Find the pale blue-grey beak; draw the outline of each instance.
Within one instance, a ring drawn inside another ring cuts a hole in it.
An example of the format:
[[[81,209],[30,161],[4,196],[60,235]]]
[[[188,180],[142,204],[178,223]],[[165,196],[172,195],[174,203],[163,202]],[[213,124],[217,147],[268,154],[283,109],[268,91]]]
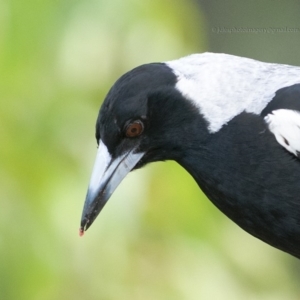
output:
[[[127,174],[132,170],[143,156],[145,153],[135,153],[135,149],[129,151],[116,158],[112,158],[108,151],[108,150],[104,143],[100,141],[94,166],[82,214],[80,230],[81,234],[89,228],[96,218],[114,191]]]

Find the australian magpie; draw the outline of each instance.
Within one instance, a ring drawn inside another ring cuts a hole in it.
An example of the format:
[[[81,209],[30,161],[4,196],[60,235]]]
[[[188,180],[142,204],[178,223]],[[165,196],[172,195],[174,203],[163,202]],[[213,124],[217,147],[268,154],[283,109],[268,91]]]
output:
[[[96,125],[96,137],[99,147],[86,198],[81,221],[80,234],[89,228],[117,186],[129,172],[154,161],[174,160],[190,173],[203,191],[216,207],[247,232],[275,247],[300,258],[300,71],[300,67],[262,62],[251,59],[224,54],[205,53],[192,55],[164,63],[151,63],[140,66],[130,71],[117,80],[108,93],[100,110]]]

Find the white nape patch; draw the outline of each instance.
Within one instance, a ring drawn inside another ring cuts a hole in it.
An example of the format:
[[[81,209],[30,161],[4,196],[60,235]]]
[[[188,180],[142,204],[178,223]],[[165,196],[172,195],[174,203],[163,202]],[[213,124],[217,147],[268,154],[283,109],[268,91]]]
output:
[[[100,141],[96,157],[90,181],[89,188],[90,192],[95,192],[99,187],[102,178],[111,160],[111,157],[105,144],[100,140]]]
[[[273,111],[264,118],[264,119],[268,125],[269,129],[275,136],[277,141],[281,145],[290,152],[297,156],[298,156],[297,152],[300,152],[300,112],[292,110],[286,109],[279,109]]]
[[[217,132],[221,127],[243,111],[256,114],[260,114],[265,107],[275,95],[275,93],[278,89],[298,83],[300,83],[300,67],[285,65],[266,63],[247,58],[224,54],[206,53],[201,54],[195,54],[176,60],[165,63],[171,68],[178,79],[176,87],[185,97],[193,102],[209,124],[209,128],[210,132]]]

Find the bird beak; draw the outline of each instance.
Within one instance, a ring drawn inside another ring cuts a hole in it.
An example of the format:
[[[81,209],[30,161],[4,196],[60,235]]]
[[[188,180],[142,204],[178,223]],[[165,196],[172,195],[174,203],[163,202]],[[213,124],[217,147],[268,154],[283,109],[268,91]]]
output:
[[[96,218],[114,191],[123,179],[135,166],[145,153],[134,153],[135,149],[131,150],[116,158],[112,158],[108,151],[108,150],[104,143],[100,141],[98,150],[90,182],[82,214],[80,231],[80,235],[89,228]]]

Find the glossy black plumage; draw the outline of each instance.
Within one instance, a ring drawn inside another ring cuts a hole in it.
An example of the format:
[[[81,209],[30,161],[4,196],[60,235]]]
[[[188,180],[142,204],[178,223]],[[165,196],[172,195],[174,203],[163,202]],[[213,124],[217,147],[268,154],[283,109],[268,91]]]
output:
[[[294,85],[282,88],[277,91],[275,96],[264,109],[261,114],[263,117],[270,113],[274,110],[279,109],[285,109],[296,110],[300,112],[300,84],[296,84]]]
[[[246,231],[273,246],[300,258],[300,162],[298,158],[279,144],[275,137],[278,132],[269,130],[265,117],[280,109],[300,111],[300,83],[273,91],[275,95],[263,108],[260,114],[244,111],[234,116],[216,132],[211,132],[207,120],[199,108],[175,87],[177,79],[172,70],[166,64],[149,64],[137,68],[120,78],[109,92],[101,108],[96,126],[96,139],[102,142],[108,160],[107,165],[103,170],[104,174],[117,159],[119,164],[112,172],[111,178],[122,167],[129,154],[140,153],[141,157],[133,162],[128,171],[141,167],[150,162],[165,160],[175,160],[191,174],[208,198],[226,215]],[[110,187],[110,179],[106,179],[102,187],[94,191],[92,196],[88,195],[82,217],[81,228],[86,230],[93,222],[116,186]],[[135,119],[144,123],[144,133],[131,139],[125,136],[124,127]],[[106,189],[110,191],[105,197]]]

